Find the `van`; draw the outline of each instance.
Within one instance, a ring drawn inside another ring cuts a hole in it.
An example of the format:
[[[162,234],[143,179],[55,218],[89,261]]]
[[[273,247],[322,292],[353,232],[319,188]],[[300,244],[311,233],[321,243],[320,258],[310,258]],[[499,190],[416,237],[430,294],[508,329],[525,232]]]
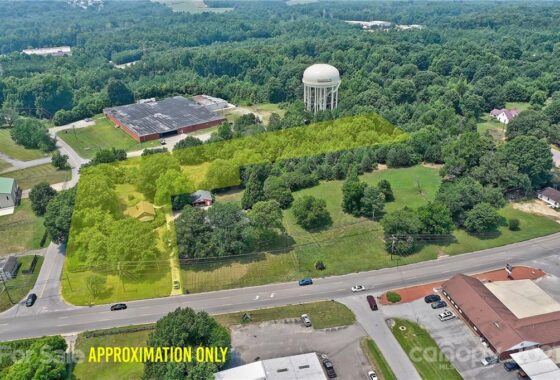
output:
[[[370,295],[369,294],[366,298],[370,307],[372,311],[378,310],[378,307],[375,299],[374,296]]]

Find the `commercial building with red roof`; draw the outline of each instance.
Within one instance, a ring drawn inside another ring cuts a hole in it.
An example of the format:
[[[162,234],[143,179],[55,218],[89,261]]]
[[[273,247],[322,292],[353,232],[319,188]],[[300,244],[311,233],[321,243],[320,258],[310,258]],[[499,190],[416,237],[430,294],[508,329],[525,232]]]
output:
[[[529,348],[560,346],[560,311],[556,311],[522,318],[518,318],[484,283],[477,279],[463,274],[458,274],[442,284],[442,290],[444,295],[458,311],[461,316],[481,338],[485,340],[501,359],[509,358],[510,354]]]

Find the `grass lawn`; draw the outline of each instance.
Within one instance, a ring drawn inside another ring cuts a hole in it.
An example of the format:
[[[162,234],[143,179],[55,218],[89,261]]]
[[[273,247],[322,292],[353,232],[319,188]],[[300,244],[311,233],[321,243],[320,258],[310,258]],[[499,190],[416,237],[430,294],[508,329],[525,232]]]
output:
[[[111,148],[112,147],[129,151],[141,150],[146,148],[160,146],[159,140],[155,140],[142,143],[139,143],[119,128],[115,128],[114,123],[104,117],[100,117],[95,120],[95,125],[88,127],[62,131],[56,135],[66,142],[83,158],[93,158],[97,150]]]
[[[428,332],[413,322],[402,320],[395,320],[395,325],[393,326],[392,331],[397,340],[409,357],[423,379],[444,379],[449,380],[462,378],[458,372],[443,353]],[[404,327],[404,331],[399,328]]]
[[[57,170],[52,164],[48,163],[32,167],[3,173],[3,176],[14,178],[21,189],[30,189],[35,185],[41,182],[46,182],[50,184],[54,184],[64,182],[71,178],[71,170]]]
[[[355,317],[347,307],[334,301],[324,301],[311,303],[248,311],[252,318],[252,323],[257,323],[276,319],[297,318],[304,313],[308,313],[315,329],[350,325],[355,322]],[[82,351],[87,357],[91,347],[103,346],[112,347],[117,346],[122,347],[126,346],[137,347],[145,346],[147,339],[155,324],[132,326],[82,333],[78,335],[75,348]],[[94,379],[117,380],[140,379],[143,373],[143,363],[79,363],[74,369],[73,374],[77,380]],[[241,323],[241,316],[246,312],[241,312],[214,316],[219,323],[226,327]]]
[[[35,216],[31,209],[31,204],[29,200],[23,199],[13,215],[0,216],[0,240],[3,244],[0,244],[0,256],[20,252],[27,250],[40,248],[40,243],[45,231],[43,224],[43,218]],[[48,239],[44,244],[48,244]]]
[[[123,281],[118,275],[111,273],[102,273],[90,271],[85,271],[75,272],[67,270],[67,262],[65,265],[62,283],[62,295],[66,302],[76,305],[103,304],[117,301],[123,301],[162,297],[169,296],[171,291],[171,277],[169,264],[164,260],[159,263],[159,268],[153,267],[148,272],[140,274],[132,274],[124,275]],[[96,298],[92,298],[87,289],[85,280],[93,273],[100,274],[104,274],[106,278],[106,284],[105,291],[100,294]],[[66,259],[69,261],[76,258],[71,256]]]
[[[286,111],[280,108],[278,104],[268,103],[264,103],[262,104],[257,104],[250,106],[244,107],[249,109],[255,113],[261,115],[263,119],[264,125],[268,125],[271,113],[277,113],[281,117],[285,116]]]
[[[28,269],[33,258],[33,256],[21,256],[17,258],[21,265],[16,278],[5,281],[9,293],[14,303],[16,303],[24,299],[35,284],[36,280],[41,268],[44,258],[40,256],[36,264],[34,272],[28,275],[22,273],[23,270]],[[0,284],[2,291],[0,295],[0,312],[4,311],[12,307],[13,305],[10,301],[8,296],[4,290],[3,285]]]
[[[9,129],[0,129],[0,153],[3,153],[11,158],[23,161],[27,161],[42,158],[46,156],[46,154],[39,150],[31,149],[27,149],[22,146],[16,144],[11,138]]]
[[[503,225],[495,234],[479,238],[460,230],[454,231],[454,240],[443,242],[417,245],[417,252],[407,257],[392,260],[385,248],[382,229],[379,223],[363,218],[355,218],[341,210],[343,181],[323,182],[316,187],[294,192],[295,199],[304,195],[312,195],[325,200],[334,224],[327,230],[309,233],[298,226],[290,210],[284,211],[284,223],[295,247],[291,251],[247,256],[242,258],[221,260],[205,263],[190,263],[182,268],[183,282],[190,293],[294,280],[305,276],[322,277],[396,266],[397,262],[402,265],[436,258],[441,255],[452,255],[500,246],[560,231],[560,225],[550,219],[522,212],[508,205],[499,212],[506,218],[519,218],[522,230],[513,232]],[[383,170],[366,174],[360,178],[369,184],[376,184],[382,179],[390,180],[396,200],[385,205],[388,212],[407,206],[416,208],[433,199],[441,181],[437,169],[416,166],[409,168]],[[218,195],[217,202],[240,201],[243,191],[234,191]],[[314,269],[317,260],[322,260],[327,269],[321,271]]]
[[[4,171],[9,169],[12,166],[9,163],[3,160],[0,160],[0,173]]]
[[[477,123],[477,131],[482,135],[486,134],[487,132],[493,137],[498,140],[502,140],[504,137],[505,125],[493,118],[488,115],[484,115],[481,119],[481,121]]]
[[[530,103],[528,102],[506,102],[505,107],[505,108],[509,109],[513,108],[518,109],[522,111],[527,110],[530,108]]]
[[[396,377],[385,359],[382,353],[377,346],[374,341],[370,338],[362,338],[360,343],[363,351],[372,365],[375,367],[377,376],[381,380],[396,380]]]

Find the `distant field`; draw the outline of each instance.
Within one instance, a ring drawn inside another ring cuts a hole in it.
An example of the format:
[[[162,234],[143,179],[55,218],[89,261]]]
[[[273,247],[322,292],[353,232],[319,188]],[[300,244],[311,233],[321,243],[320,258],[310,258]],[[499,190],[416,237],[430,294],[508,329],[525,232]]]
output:
[[[28,293],[34,286],[42,265],[44,258],[42,257],[38,257],[34,272],[28,275],[22,273],[22,271],[29,268],[34,256],[21,256],[17,258],[21,265],[18,274],[15,279],[11,279],[5,282],[13,302],[17,303],[26,297]],[[7,310],[13,306],[7,294],[3,291],[0,295],[0,312]],[[0,284],[0,289],[3,289],[3,285]]]
[[[26,189],[30,189],[35,185],[41,182],[45,182],[52,184],[64,182],[71,178],[71,174],[70,170],[57,170],[52,164],[48,163],[28,168],[3,173],[3,176],[15,178],[20,188],[24,190]]]
[[[509,109],[514,108],[521,110],[521,111],[526,110],[530,108],[530,103],[528,102],[506,102],[505,107]]]
[[[115,148],[122,149],[129,151],[141,150],[146,148],[159,146],[159,140],[155,140],[142,143],[139,143],[120,129],[114,127],[113,123],[104,117],[101,117],[95,120],[95,125],[89,127],[66,130],[58,133],[57,136],[66,142],[83,158],[94,158],[96,150]]]
[[[159,0],[156,2],[159,2],[170,7],[176,12],[202,13],[204,12],[221,13],[233,10],[233,8],[213,8],[209,7],[205,4],[203,0]]]
[[[0,152],[12,158],[23,161],[27,161],[36,159],[41,158],[47,155],[39,150],[27,149],[22,146],[16,144],[11,138],[9,129],[0,129]]]
[[[40,248],[40,242],[43,236],[45,230],[42,217],[38,217],[33,214],[29,200],[23,199],[21,203],[16,209],[14,214],[5,216],[0,216],[0,249],[0,256],[32,249]],[[48,244],[48,239],[45,244]]]

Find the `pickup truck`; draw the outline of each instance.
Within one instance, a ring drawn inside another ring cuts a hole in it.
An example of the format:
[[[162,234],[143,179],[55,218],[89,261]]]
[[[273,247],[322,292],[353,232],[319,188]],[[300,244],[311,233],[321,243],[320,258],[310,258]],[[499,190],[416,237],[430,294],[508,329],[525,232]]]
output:
[[[323,362],[323,366],[324,366],[327,373],[327,376],[330,378],[336,378],[337,376],[331,361],[328,359],[324,359]]]

